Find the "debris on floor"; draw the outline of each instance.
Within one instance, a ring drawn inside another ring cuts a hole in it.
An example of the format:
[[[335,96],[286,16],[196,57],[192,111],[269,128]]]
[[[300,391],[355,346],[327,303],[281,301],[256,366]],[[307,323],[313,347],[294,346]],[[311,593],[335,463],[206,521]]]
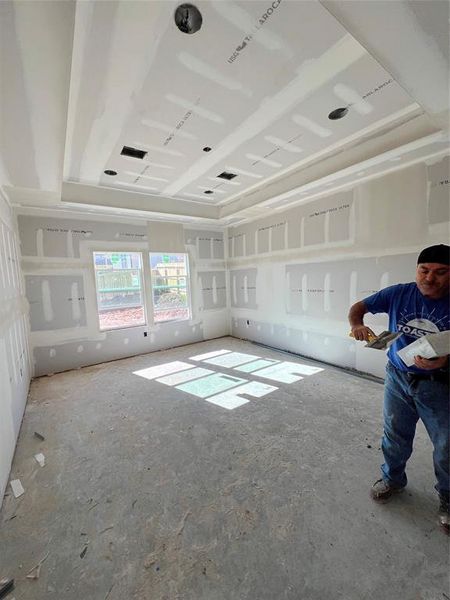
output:
[[[45,455],[41,453],[37,453],[39,454],[34,455],[34,457],[40,466],[43,467],[45,466]]]
[[[33,568],[26,576],[27,579],[35,579],[35,580],[39,579],[41,567],[41,564],[36,565],[38,566],[33,567]]]
[[[11,480],[10,483],[15,498],[17,498],[24,494],[25,491],[19,479],[15,479],[17,480]]]
[[[114,528],[114,526],[110,526],[104,529],[99,532],[100,535],[104,533],[109,530],[110,530]]]
[[[45,439],[45,437],[41,434],[40,433],[35,431],[34,434],[35,437],[42,441],[46,440]]]
[[[80,558],[83,559],[87,552],[88,546],[88,545],[87,543],[83,549],[80,554]]]
[[[48,557],[50,553],[48,551],[47,554],[27,573],[26,578],[35,580],[39,579],[41,569],[42,565]]]
[[[3,578],[1,579],[0,580],[0,599],[3,598],[10,592],[14,589],[14,579]]]

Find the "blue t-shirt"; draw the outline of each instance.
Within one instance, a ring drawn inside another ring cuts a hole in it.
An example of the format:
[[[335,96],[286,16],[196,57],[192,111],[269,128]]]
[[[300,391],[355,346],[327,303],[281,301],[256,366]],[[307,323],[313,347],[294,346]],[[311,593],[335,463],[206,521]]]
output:
[[[402,332],[401,336],[392,344],[388,351],[389,360],[395,367],[403,371],[426,373],[430,372],[413,366],[407,367],[396,352],[421,337],[430,333],[436,333],[450,329],[450,321],[449,296],[435,300],[423,296],[415,283],[409,283],[390,286],[364,299],[364,303],[370,313],[387,313],[389,317],[389,331],[394,332]]]

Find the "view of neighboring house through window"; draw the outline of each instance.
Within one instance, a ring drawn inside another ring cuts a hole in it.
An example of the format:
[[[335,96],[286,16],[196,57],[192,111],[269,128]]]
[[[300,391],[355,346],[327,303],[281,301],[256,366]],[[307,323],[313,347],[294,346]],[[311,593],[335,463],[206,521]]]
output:
[[[188,278],[188,262],[186,254],[162,254],[150,253],[153,301],[153,314],[155,323],[166,321],[181,320],[190,318],[190,308]]]
[[[94,262],[100,330],[106,330],[136,326],[145,324],[144,296],[142,286],[142,257],[140,252],[94,252]]]

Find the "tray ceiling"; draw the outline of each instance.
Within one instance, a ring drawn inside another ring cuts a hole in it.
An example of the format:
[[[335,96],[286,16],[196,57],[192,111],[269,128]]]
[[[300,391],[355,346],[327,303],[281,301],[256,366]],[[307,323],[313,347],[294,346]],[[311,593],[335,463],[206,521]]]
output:
[[[387,152],[386,160],[371,161],[371,175],[392,167],[392,150],[402,143],[421,157],[445,150],[448,140],[419,104],[331,13],[327,2],[308,0],[199,1],[195,4],[202,16],[201,29],[190,35],[179,30],[173,16],[180,3],[169,0],[145,2],[133,1],[78,2],[73,7],[73,43],[68,53],[70,64],[66,94],[67,110],[61,179],[62,201],[73,207],[76,203],[163,215],[183,216],[226,223],[250,207],[268,210],[267,189],[273,189],[275,197],[287,194],[291,203],[305,184],[301,198],[314,186],[300,176],[309,165],[323,161],[324,186],[330,186],[335,173],[351,166],[343,161],[346,152],[371,140],[386,138],[386,144],[376,148],[379,156]],[[397,128],[403,128],[397,144],[388,136]],[[373,152],[361,152],[361,160],[373,159]],[[138,150],[143,157],[126,156]],[[358,161],[353,160],[356,171],[361,172]]]

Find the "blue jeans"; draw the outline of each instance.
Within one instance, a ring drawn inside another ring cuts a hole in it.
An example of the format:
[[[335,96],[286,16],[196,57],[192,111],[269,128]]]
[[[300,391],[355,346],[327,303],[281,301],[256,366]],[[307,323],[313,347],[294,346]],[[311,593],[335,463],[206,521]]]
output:
[[[408,483],[405,471],[407,461],[412,453],[416,424],[420,417],[434,446],[433,461],[437,483],[435,487],[441,497],[448,499],[450,486],[449,463],[449,442],[450,434],[449,427],[450,413],[449,388],[448,379],[434,380],[417,378],[410,374],[397,369],[389,362],[386,369],[384,404],[384,435],[382,441],[382,449],[385,462],[381,467],[382,477],[394,487],[403,487]]]

